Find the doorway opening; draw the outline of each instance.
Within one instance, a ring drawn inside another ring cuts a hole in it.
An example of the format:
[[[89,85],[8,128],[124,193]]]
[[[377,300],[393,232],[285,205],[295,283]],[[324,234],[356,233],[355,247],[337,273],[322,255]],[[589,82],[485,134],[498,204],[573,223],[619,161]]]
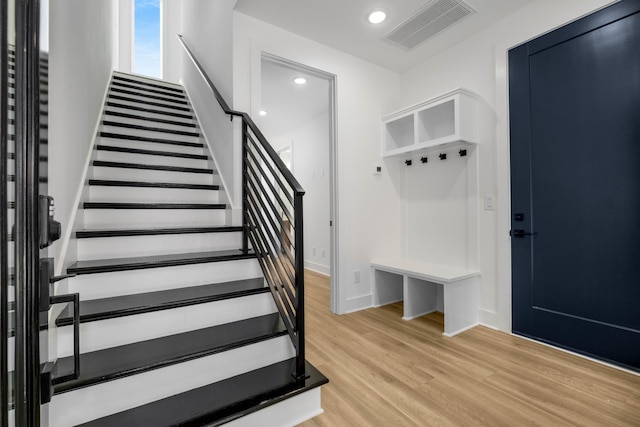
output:
[[[337,233],[336,135],[335,96],[336,76],[314,68],[263,52],[260,59],[260,93],[254,93],[254,102],[258,124],[272,146],[278,152],[305,190],[304,203],[304,252],[305,268],[330,277],[330,307],[333,312],[338,312],[338,291],[335,280],[338,276]]]
[[[161,17],[162,13],[161,8],[162,0],[135,0],[134,5],[134,41],[133,72],[139,74],[157,78],[162,78],[162,72]]]

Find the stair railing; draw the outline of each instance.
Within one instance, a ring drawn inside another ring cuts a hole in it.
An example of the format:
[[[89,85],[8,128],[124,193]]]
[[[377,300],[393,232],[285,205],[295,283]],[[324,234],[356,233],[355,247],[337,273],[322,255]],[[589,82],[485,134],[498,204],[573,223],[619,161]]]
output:
[[[243,251],[254,251],[283,322],[296,350],[296,368],[293,376],[300,380],[305,378],[304,280],[303,235],[303,200],[304,190],[247,113],[232,110],[226,102],[184,40],[179,34],[178,39],[194,65],[213,93],[222,110],[233,119],[238,116],[242,121],[242,181]]]

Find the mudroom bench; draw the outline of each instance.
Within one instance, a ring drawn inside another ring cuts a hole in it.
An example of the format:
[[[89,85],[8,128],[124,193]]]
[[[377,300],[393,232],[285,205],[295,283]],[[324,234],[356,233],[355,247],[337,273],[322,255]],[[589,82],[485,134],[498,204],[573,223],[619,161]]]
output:
[[[379,259],[371,262],[373,285],[374,306],[378,307],[404,300],[404,312],[403,319],[410,320],[435,311],[442,311],[444,315],[444,336],[451,337],[475,326],[479,323],[478,315],[479,281],[480,271],[451,266],[427,263],[408,259],[396,258],[398,259]]]

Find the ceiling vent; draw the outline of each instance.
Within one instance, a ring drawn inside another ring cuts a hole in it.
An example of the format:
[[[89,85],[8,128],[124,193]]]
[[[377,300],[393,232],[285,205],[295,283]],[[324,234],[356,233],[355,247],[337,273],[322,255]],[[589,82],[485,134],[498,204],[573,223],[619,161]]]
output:
[[[410,50],[469,15],[475,13],[475,10],[465,3],[460,0],[432,0],[423,7],[417,11],[406,20],[387,34],[384,39],[405,49]]]

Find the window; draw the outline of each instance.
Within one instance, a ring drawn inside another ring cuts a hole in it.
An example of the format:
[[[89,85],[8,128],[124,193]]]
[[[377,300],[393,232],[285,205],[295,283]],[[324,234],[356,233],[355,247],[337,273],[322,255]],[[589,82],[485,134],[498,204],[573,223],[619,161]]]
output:
[[[134,65],[133,69],[134,73],[161,78],[161,49],[160,0],[135,0],[134,23]]]

